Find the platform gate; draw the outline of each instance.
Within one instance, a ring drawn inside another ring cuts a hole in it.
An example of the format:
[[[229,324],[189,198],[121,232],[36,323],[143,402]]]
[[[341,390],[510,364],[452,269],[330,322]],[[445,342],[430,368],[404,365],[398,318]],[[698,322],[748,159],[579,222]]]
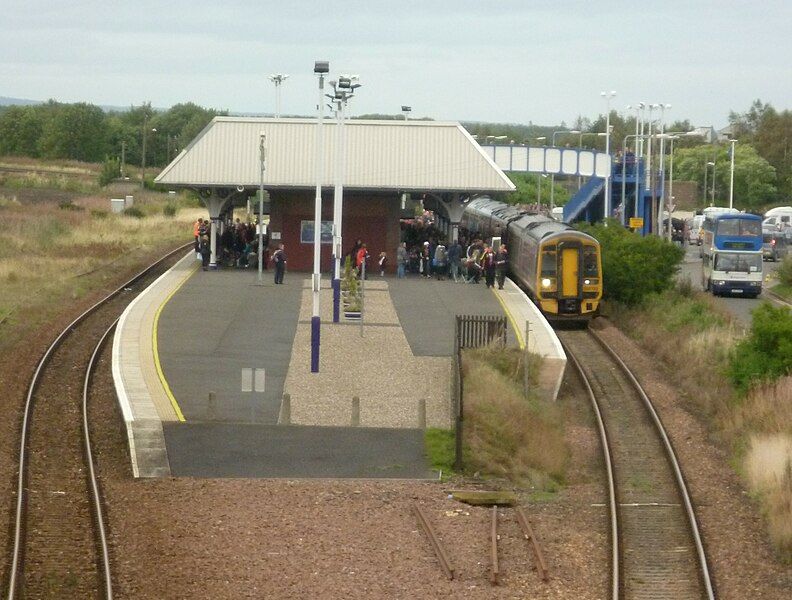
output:
[[[459,471],[462,467],[462,445],[464,412],[463,401],[463,385],[461,355],[463,349],[488,346],[492,344],[504,348],[506,344],[507,321],[505,316],[482,315],[457,315],[455,331],[454,374],[453,380],[454,386],[453,394],[455,415],[455,468]]]

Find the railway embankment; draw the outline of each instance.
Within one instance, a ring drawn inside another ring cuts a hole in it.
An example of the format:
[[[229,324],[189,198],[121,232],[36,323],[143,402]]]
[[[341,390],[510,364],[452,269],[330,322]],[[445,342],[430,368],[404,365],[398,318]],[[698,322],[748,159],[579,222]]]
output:
[[[675,397],[680,408],[697,417],[703,429],[702,434],[685,443],[703,445],[711,441],[721,450],[723,463],[734,465],[741,486],[751,498],[751,504],[762,516],[766,538],[771,542],[777,559],[788,564],[792,559],[792,411],[792,311],[765,304],[755,311],[751,329],[746,329],[709,296],[695,291],[684,283],[675,289],[647,297],[641,304],[631,307],[610,305],[610,317],[614,323],[655,360],[654,377],[664,381]]]

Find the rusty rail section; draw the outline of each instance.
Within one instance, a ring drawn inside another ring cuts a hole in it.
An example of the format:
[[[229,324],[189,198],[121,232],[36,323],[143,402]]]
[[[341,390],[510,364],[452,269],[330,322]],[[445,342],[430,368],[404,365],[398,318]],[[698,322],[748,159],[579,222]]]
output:
[[[498,546],[497,521],[498,523],[498,508],[496,504],[492,508],[491,535],[491,560],[492,564],[491,573],[491,583],[498,586],[499,580]]]
[[[528,520],[523,511],[522,507],[515,507],[518,522],[523,531],[525,538],[531,542],[532,547],[537,563],[537,570],[543,582],[549,581],[549,572],[538,539],[532,529]]]
[[[414,509],[418,517],[419,522],[426,533],[434,550],[445,576],[450,580],[454,580],[454,567],[451,565],[447,555],[427,517],[419,505],[414,504]]]

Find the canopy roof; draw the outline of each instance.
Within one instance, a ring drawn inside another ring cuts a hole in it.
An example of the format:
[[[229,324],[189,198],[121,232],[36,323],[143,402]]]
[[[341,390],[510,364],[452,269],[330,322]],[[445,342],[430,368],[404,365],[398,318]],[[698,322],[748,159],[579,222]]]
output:
[[[346,142],[346,171],[343,182],[345,189],[441,192],[511,192],[516,188],[460,124],[456,122],[349,120],[344,127]],[[315,152],[317,121],[313,119],[294,119],[215,117],[207,126],[156,178],[157,183],[175,186],[257,187],[260,183],[259,134],[266,134],[266,166],[263,185],[268,189],[307,189],[316,187]],[[323,125],[324,169],[323,186],[332,188],[334,180],[337,125],[334,118],[327,118]]]

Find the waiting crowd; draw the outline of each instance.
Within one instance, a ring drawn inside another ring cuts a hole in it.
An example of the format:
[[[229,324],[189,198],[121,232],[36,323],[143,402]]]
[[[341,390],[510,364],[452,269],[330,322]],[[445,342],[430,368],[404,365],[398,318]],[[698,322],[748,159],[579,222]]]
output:
[[[502,289],[508,267],[508,253],[505,243],[494,247],[477,238],[469,241],[462,235],[459,240],[448,245],[434,237],[409,247],[403,241],[395,251],[396,276],[403,279],[409,273],[428,279],[434,278],[441,281],[447,278],[459,283],[479,283],[483,276],[487,286]],[[258,258],[258,238],[256,224],[244,223],[237,219],[231,226],[224,227],[217,240],[218,264],[243,268],[256,265]],[[371,275],[373,269],[384,277],[390,261],[386,252],[380,252],[376,258],[376,265],[372,265],[366,242],[358,239],[347,254],[353,267],[361,274]],[[211,252],[210,243],[210,220],[198,218],[193,228],[196,255],[202,262],[203,269],[208,270]],[[284,244],[280,244],[270,253],[268,236],[263,234],[263,267],[270,263],[275,267],[275,284],[282,284],[287,261]]]

